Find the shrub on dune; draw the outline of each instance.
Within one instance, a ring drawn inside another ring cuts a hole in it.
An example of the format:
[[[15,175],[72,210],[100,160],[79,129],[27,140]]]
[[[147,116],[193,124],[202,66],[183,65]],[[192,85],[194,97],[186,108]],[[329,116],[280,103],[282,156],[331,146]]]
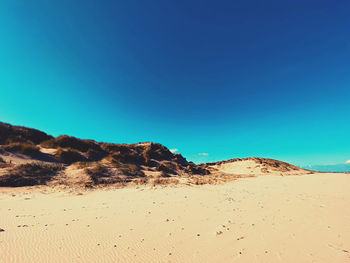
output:
[[[18,143],[10,143],[12,144],[2,146],[2,149],[7,150],[5,151],[20,153],[25,155],[32,156],[32,157],[37,155],[41,153],[40,152],[39,148],[35,145],[28,143],[20,143],[16,142]]]
[[[154,178],[152,182],[153,186],[160,185],[177,184],[179,183],[179,180],[175,178],[167,178],[158,177]]]
[[[82,154],[75,150],[70,148],[66,149],[58,148],[57,153],[56,151],[55,157],[62,162],[67,164],[71,164],[77,162],[82,162],[87,161],[86,157],[82,155]]]
[[[105,153],[105,152],[101,147],[99,144],[92,140],[79,139],[71,136],[63,135],[56,138],[53,138],[49,140],[42,142],[41,145],[42,146],[46,148],[60,148],[71,149],[78,150],[76,151],[87,153],[85,152],[92,151],[101,154]]]
[[[174,165],[174,164],[170,162],[166,162],[166,163],[159,164],[157,167],[157,170],[163,172],[167,174],[176,174],[176,165]]]
[[[87,167],[85,170],[86,173],[91,179],[95,185],[102,183],[103,183],[103,177],[108,177],[109,175],[108,169],[107,169],[103,166],[100,164],[98,164],[92,167]]]
[[[117,168],[126,176],[133,177],[145,177],[145,176],[144,172],[140,169],[140,167],[134,164],[124,164]]]
[[[40,185],[45,184],[49,181],[53,179],[53,178],[58,172],[64,168],[64,166],[60,164],[49,164],[38,162],[33,162],[35,163],[30,163],[17,165],[12,168],[4,175],[0,176],[0,186],[14,187],[27,186]]]

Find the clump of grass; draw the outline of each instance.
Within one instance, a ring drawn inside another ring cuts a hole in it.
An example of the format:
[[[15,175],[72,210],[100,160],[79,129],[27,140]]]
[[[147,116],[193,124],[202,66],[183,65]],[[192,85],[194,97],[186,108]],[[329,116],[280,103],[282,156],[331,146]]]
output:
[[[39,148],[35,145],[28,143],[23,143],[15,142],[17,143],[13,143],[6,145],[2,146],[2,148],[6,151],[19,153],[33,157],[34,156],[36,156],[41,153],[40,152]]]
[[[91,161],[98,161],[102,159],[106,156],[106,153],[102,151],[99,151],[95,149],[88,149],[88,151],[86,152],[88,160]]]
[[[89,176],[95,185],[99,184],[104,183],[103,177],[107,177],[109,176],[109,172],[108,169],[100,164],[97,164],[96,166],[90,167],[85,168],[85,171]]]
[[[25,142],[34,144],[38,144],[43,141],[52,138],[52,136],[50,136],[45,133],[38,130],[33,129],[19,126],[12,126],[12,125],[0,122],[0,144],[10,144],[16,142],[22,143]]]
[[[113,173],[113,172],[103,165],[99,163],[95,163],[95,165],[87,167],[85,169],[86,174],[91,178],[92,184],[92,185],[109,184],[119,184],[120,186],[127,183],[131,181],[130,179],[123,177],[125,178],[122,177],[118,174]]]
[[[119,169],[125,176],[132,177],[145,177],[145,176],[144,172],[140,169],[140,167],[134,164],[123,164]]]
[[[167,178],[157,177],[153,179],[152,184],[153,186],[160,185],[177,184],[179,183],[179,180],[174,178]]]
[[[89,140],[79,139],[71,136],[63,135],[56,138],[53,138],[49,140],[47,140],[41,143],[42,146],[48,148],[59,148],[57,147],[65,148],[69,148],[74,149],[81,152],[86,152],[90,149],[92,149],[96,151],[102,151],[102,150],[99,145],[95,141]]]
[[[265,168],[261,168],[261,172],[264,173],[269,173],[268,169],[264,167]]]
[[[163,171],[160,172],[160,177],[167,178],[167,177],[171,177],[167,172]]]
[[[71,164],[77,162],[82,162],[87,161],[86,157],[85,157],[80,153],[76,150],[69,148],[66,149],[58,148],[57,153],[56,151],[55,157],[62,162],[67,164]]]
[[[106,158],[107,162],[108,161],[115,167],[124,175],[128,177],[145,177],[145,175],[144,173],[138,165],[133,163],[124,163],[114,158],[115,157],[111,155]]]
[[[192,180],[192,183],[196,185],[212,184],[216,184],[218,182],[216,178],[207,178],[203,177],[203,178],[198,177],[194,177]]]
[[[61,164],[50,164],[39,162],[32,162],[34,163],[29,163],[17,165],[10,169],[6,175],[0,176],[0,186],[15,187],[25,186],[42,185],[53,179],[53,178],[58,172],[65,167]]]
[[[190,174],[195,175],[193,174],[202,175],[206,175],[210,174],[210,171],[203,166],[204,167],[200,166],[197,166],[194,164],[190,162],[190,166],[189,164],[186,168],[186,171]]]
[[[145,164],[145,160],[143,156],[137,152],[130,148],[130,149],[125,146],[124,146],[120,148],[120,151],[117,151],[113,152],[109,155],[109,159],[116,163],[128,163],[137,165],[141,165]]]
[[[161,171],[162,173],[169,174],[176,174],[175,170],[176,168],[176,166],[170,162],[168,163],[164,163],[160,164],[157,166],[157,170]]]
[[[4,159],[0,157],[0,168],[4,168],[8,166],[8,165]]]
[[[132,181],[137,185],[143,185],[147,184],[149,180],[148,179],[147,177],[143,177],[141,178],[137,178]]]
[[[79,161],[75,163],[76,167],[81,169],[85,168],[90,167],[95,164],[97,163],[95,162],[87,162]]]

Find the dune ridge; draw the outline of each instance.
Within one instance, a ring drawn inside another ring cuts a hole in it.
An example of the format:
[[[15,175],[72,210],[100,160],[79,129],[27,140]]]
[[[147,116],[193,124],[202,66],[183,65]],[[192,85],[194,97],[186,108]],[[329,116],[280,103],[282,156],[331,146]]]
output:
[[[239,159],[237,158],[214,163],[198,164],[188,161],[180,154],[173,153],[167,148],[159,143],[147,142],[128,144],[122,144],[99,142],[93,140],[81,139],[66,135],[55,137],[35,129],[12,125],[0,122],[0,186],[17,187],[21,186],[46,185],[54,186],[59,185],[74,187],[93,187],[107,185],[124,186],[128,184],[147,184],[160,185],[184,183],[189,184],[204,184],[231,181],[239,178],[267,174],[305,174],[311,172],[287,163],[275,160],[255,157]]]

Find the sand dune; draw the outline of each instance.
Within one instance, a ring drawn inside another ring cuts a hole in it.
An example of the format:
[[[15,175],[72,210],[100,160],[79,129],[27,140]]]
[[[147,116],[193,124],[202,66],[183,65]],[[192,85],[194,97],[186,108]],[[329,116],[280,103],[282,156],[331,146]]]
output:
[[[153,188],[149,186],[94,190],[72,189],[60,190],[43,186],[0,189],[0,228],[4,230],[0,234],[0,262],[294,262],[350,262],[350,174],[310,174],[302,176],[265,176],[242,179],[224,184],[193,186],[182,185]]]
[[[283,162],[271,159],[251,157],[252,158],[248,158],[238,159],[239,158],[214,163],[210,163],[206,164],[209,169],[214,173],[217,173],[231,175],[235,175],[235,174],[256,176],[269,174],[270,175],[300,175],[312,173],[312,171],[306,170],[290,164]]]

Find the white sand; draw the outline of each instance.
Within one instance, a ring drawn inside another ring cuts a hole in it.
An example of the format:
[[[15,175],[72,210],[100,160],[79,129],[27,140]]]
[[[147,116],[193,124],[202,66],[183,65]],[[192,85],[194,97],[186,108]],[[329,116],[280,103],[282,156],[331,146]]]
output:
[[[211,167],[217,169],[219,173],[228,174],[250,175],[254,176],[265,175],[267,174],[272,175],[297,175],[308,174],[311,172],[295,166],[295,170],[285,171],[281,171],[281,169],[272,167],[269,165],[264,163],[260,164],[252,160],[242,160],[240,161],[236,161],[224,163],[216,165],[212,165]]]
[[[0,227],[6,231],[0,233],[0,262],[250,262],[333,262],[350,262],[350,174],[313,174],[300,176],[265,176],[243,179],[219,185],[182,186],[152,189],[148,187],[139,188],[131,187],[120,189],[85,192],[81,195],[65,192],[40,193],[50,189],[46,187],[38,187],[34,189],[22,188],[0,188]]]

